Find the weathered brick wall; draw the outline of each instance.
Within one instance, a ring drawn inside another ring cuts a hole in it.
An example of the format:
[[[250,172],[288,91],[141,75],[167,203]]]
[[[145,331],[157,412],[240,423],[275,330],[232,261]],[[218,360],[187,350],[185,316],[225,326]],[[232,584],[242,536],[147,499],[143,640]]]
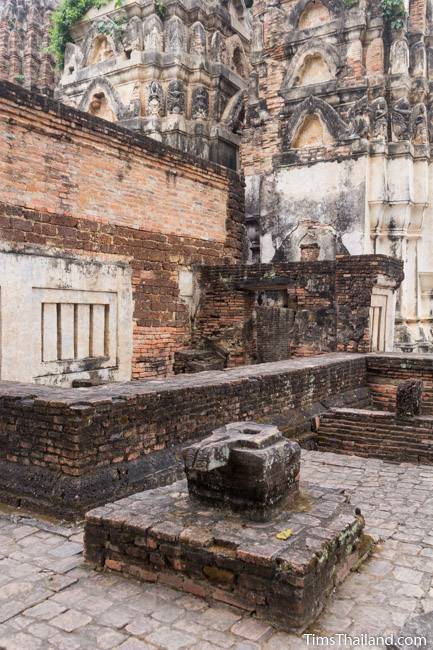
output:
[[[234,263],[241,258],[243,244],[244,192],[242,179],[233,172],[177,152],[157,142],[1,81],[0,86],[0,147],[2,151],[2,164],[0,168],[0,238],[14,245],[26,248],[35,246],[53,248],[88,257],[96,253],[129,261],[133,269],[133,284],[135,300],[133,378],[171,374],[174,352],[189,344],[189,310],[179,297],[178,270],[199,264]]]
[[[402,261],[383,255],[359,255],[361,256],[338,257],[336,264],[336,299],[338,315],[337,336],[337,351],[369,352],[370,347],[369,312],[373,288],[382,277],[394,281],[394,287],[398,289],[404,277]]]
[[[229,422],[249,419],[266,420],[277,414],[288,414],[294,409],[307,409],[314,403],[336,394],[361,387],[365,384],[365,357],[352,355],[324,355],[314,360],[295,360],[171,378],[162,383],[140,382],[102,386],[80,391],[6,382],[0,383],[0,495],[3,500],[15,498],[65,514],[149,486],[149,475],[155,483],[166,468],[160,454],[172,454],[171,448],[208,433],[213,429]]]
[[[317,262],[289,263],[282,264],[208,268],[202,271],[202,295],[195,336],[196,341],[213,340],[229,353],[229,366],[249,362],[260,362],[288,358],[291,354],[306,355],[335,349],[335,308],[334,304],[335,262]],[[256,295],[268,290],[285,292],[287,296],[287,307],[256,306]]]
[[[399,354],[390,354],[386,355],[371,355],[367,357],[367,381],[374,407],[382,411],[395,412],[396,393],[398,384],[408,379],[419,379],[423,381],[422,412],[427,415],[433,415],[433,355],[424,355],[416,354],[403,356]]]
[[[338,258],[334,261],[322,261],[229,267],[215,267],[202,270],[202,292],[194,339],[196,343],[214,342],[228,353],[228,363],[232,366],[244,363],[269,361],[287,358],[292,355],[305,356],[330,351],[368,352],[370,344],[369,312],[373,287],[385,277],[398,288],[403,275],[401,262],[385,256],[351,256]],[[256,305],[256,296],[267,291],[279,290],[287,295],[286,307]]]

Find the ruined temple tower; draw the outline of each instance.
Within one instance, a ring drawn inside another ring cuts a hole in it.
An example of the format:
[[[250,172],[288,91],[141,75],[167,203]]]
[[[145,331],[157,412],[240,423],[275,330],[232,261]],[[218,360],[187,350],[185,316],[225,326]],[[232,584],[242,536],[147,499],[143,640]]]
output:
[[[67,104],[135,130],[182,150],[233,168],[238,165],[239,124],[249,72],[249,43],[251,27],[250,15],[242,0],[169,0],[165,2],[150,0],[124,0],[119,8],[113,0],[100,9],[92,9],[72,30],[73,41],[66,48],[64,69],[57,96]]]
[[[431,9],[426,0],[412,0],[409,7],[400,6],[387,17],[379,1],[370,0],[255,0],[253,7],[252,67],[242,159],[247,185],[247,214],[251,260],[259,261],[313,259],[331,259],[340,254],[380,253],[396,256],[405,262],[405,278],[397,304],[396,346],[408,350],[429,350],[433,348],[433,230],[431,145],[433,141],[431,81],[433,77],[433,44],[431,40]],[[380,348],[381,326],[388,319],[386,290],[377,294],[371,309],[375,332],[371,349]]]
[[[50,94],[54,91],[55,79],[55,69],[54,62],[48,51],[49,43],[49,29],[51,13],[58,3],[58,0],[0,0],[0,79],[5,79],[32,89],[37,89],[43,93]]]

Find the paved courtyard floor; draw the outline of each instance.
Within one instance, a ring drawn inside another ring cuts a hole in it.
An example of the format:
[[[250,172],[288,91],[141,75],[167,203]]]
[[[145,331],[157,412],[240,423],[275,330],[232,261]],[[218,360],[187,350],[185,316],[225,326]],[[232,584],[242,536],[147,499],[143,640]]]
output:
[[[237,650],[288,650],[308,647],[304,639],[276,630],[266,623],[233,609],[207,605],[197,598],[155,585],[142,583],[109,573],[95,573],[84,565],[82,557],[82,527],[64,525],[4,510],[0,514],[0,648],[24,650],[102,650],[116,648],[124,650],[177,649],[211,650],[222,648]],[[311,631],[321,635],[344,633],[351,636],[384,634],[395,631],[408,619],[419,613],[433,611],[433,467],[404,464],[397,465],[328,453],[303,452],[302,480],[347,490],[352,496],[352,505],[360,507],[367,521],[367,532],[381,541],[372,557],[340,586]]]

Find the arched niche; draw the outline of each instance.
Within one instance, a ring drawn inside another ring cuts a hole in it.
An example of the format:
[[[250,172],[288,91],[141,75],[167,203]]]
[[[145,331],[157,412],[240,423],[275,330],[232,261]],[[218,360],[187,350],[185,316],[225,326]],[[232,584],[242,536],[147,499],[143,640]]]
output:
[[[196,22],[191,28],[190,45],[190,53],[196,55],[206,55],[206,33],[203,26],[200,22]]]
[[[126,109],[118,93],[108,80],[103,77],[98,77],[92,81],[81,100],[79,110],[88,112],[96,117],[114,122],[125,115]]]
[[[87,59],[87,65],[92,65],[100,63],[115,58],[115,49],[113,44],[108,36],[104,34],[98,34],[93,40]]]
[[[172,16],[167,22],[165,28],[165,52],[169,52],[175,54],[179,54],[184,51],[186,51],[186,31],[185,26],[181,19],[177,16]]]
[[[242,43],[239,37],[237,35],[231,39],[230,46],[230,65],[231,69],[237,73],[241,77],[245,79],[248,75],[248,67],[247,58],[244,51]]]
[[[313,114],[305,116],[295,133],[291,144],[291,148],[298,149],[302,149],[312,147],[321,147],[334,144],[335,140],[329,131],[320,114],[314,113]]]
[[[343,0],[298,0],[291,12],[289,16],[289,23],[292,28],[301,30],[315,28],[320,26],[334,19],[343,13],[345,9],[345,5]]]
[[[304,30],[320,26],[332,20],[332,16],[328,8],[323,3],[321,0],[310,0],[300,15],[298,23],[298,29]]]
[[[339,63],[339,56],[336,48],[332,45],[324,42],[312,43],[308,42],[299,48],[293,57],[289,65],[280,91],[283,96],[292,88],[317,83],[325,83],[336,79],[337,71]]]
[[[290,117],[286,126],[285,135],[283,139],[283,146],[284,150],[293,149],[300,149],[310,147],[316,147],[327,146],[343,140],[349,137],[349,131],[346,125],[332,106],[320,98],[314,96],[310,96],[300,104],[299,104]]]
[[[163,24],[160,18],[156,14],[152,14],[144,23],[144,50],[147,52],[151,51],[162,52],[163,50]]]
[[[214,61],[221,64],[227,65],[228,61],[228,56],[227,49],[224,37],[220,31],[215,31],[212,36],[211,43],[211,56]]]
[[[326,61],[320,52],[311,53],[306,55],[302,63],[294,80],[293,86],[303,86],[327,82],[335,78]]]

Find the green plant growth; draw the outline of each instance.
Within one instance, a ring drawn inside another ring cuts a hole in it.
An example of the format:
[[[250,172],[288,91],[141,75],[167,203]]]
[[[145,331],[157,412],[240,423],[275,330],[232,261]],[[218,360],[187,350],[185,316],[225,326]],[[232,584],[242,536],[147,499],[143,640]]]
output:
[[[345,7],[349,9],[353,7],[358,4],[359,0],[343,0],[343,3]]]
[[[404,0],[381,0],[381,7],[382,7],[385,24],[387,24],[391,29],[395,30],[399,30],[403,28],[405,24],[407,14],[405,7]]]
[[[155,0],[154,5],[155,12],[159,17],[162,20],[164,20],[167,10],[166,6],[163,0]]]
[[[64,54],[67,43],[71,41],[71,28],[77,22],[92,8],[100,8],[108,4],[109,0],[61,0],[57,8],[53,13],[51,18],[50,41],[49,51],[54,57],[58,67],[62,67],[64,60]],[[118,8],[122,6],[122,0],[115,0],[115,7]]]

